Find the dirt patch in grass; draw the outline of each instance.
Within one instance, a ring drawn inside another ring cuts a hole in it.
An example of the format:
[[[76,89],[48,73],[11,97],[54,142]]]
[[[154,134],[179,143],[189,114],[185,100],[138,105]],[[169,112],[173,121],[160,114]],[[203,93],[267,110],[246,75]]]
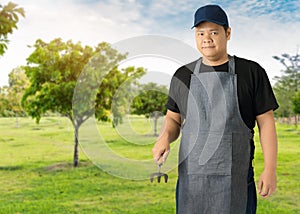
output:
[[[45,167],[44,166],[44,170],[49,172],[54,171],[63,171],[71,169],[74,169],[73,163],[71,162],[66,162],[62,163],[58,163]],[[90,166],[93,164],[89,162],[81,161],[83,162],[79,162],[79,164],[78,168],[89,166]]]

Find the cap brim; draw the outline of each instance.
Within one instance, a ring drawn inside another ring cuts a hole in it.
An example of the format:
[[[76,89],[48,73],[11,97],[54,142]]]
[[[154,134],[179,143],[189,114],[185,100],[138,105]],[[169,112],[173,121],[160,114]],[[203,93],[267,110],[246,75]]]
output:
[[[195,23],[193,27],[192,25],[192,28],[190,29],[192,29],[198,25],[203,22],[211,22],[219,25],[228,27],[228,25],[224,23],[219,22],[215,20],[210,19],[206,19],[204,20],[198,20],[200,21],[196,22],[196,25]]]

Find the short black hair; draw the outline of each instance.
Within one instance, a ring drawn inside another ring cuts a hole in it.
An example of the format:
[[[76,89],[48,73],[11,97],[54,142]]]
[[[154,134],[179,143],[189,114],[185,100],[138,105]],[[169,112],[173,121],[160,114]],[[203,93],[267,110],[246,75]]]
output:
[[[226,33],[229,27],[224,25],[223,26],[223,27],[225,31]]]

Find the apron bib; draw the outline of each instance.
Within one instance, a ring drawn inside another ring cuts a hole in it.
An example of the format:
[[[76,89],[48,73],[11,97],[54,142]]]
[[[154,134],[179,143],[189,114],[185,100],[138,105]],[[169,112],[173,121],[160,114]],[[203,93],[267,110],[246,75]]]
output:
[[[246,126],[241,117],[238,101],[237,92],[237,78],[235,72],[234,58],[229,55],[229,72],[211,72],[199,73],[202,61],[202,57],[198,61],[191,77],[190,88],[188,97],[186,118],[182,126],[182,137],[180,143],[178,177],[177,213],[182,214],[241,214],[246,213],[247,201],[247,179],[250,161],[250,141],[253,137],[251,130]]]

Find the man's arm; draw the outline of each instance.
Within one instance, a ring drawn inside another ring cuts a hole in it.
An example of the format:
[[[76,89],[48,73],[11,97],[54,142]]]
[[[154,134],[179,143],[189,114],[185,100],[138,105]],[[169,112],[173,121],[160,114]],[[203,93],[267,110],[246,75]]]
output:
[[[264,159],[264,170],[260,177],[258,185],[258,193],[264,198],[269,197],[276,189],[276,177],[277,155],[277,147],[278,147],[274,117],[273,110],[267,112],[256,117],[257,122],[259,130],[260,142],[262,147]]]
[[[177,139],[180,133],[181,119],[181,117],[179,113],[171,112],[173,111],[168,110],[166,115],[165,120],[163,125],[159,136],[156,143],[153,148],[152,151],[154,159],[157,163],[161,162],[165,162],[170,151],[170,143],[171,143]]]

